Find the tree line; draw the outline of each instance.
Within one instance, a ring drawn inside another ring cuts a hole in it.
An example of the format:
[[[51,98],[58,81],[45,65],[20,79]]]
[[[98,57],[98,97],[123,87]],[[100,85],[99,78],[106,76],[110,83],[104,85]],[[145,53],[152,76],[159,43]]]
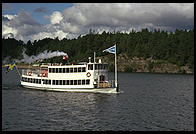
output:
[[[2,39],[2,57],[3,59],[8,56],[12,58],[22,59],[22,54],[24,47],[26,50],[26,54],[30,56],[32,55],[36,55],[46,50],[56,51],[57,50],[62,51],[68,54],[70,63],[71,62],[87,61],[88,57],[93,57],[93,52],[96,52],[97,56],[105,56],[110,54],[101,52],[115,44],[116,42],[117,46],[117,54],[126,54],[130,58],[134,57],[134,56],[146,58],[151,58],[155,60],[164,60],[171,63],[175,64],[179,66],[184,66],[186,65],[193,70],[194,66],[194,30],[180,30],[176,29],[175,32],[170,32],[158,30],[150,31],[147,29],[142,29],[141,31],[137,32],[133,30],[129,33],[113,32],[104,32],[100,34],[93,32],[91,28],[88,34],[84,36],[79,36],[78,38],[70,39],[65,38],[61,40],[57,38],[53,39],[49,38],[45,38],[41,40],[29,41],[25,44],[23,41],[14,39],[15,38]],[[62,57],[53,57],[55,58],[44,60],[49,63],[51,60],[55,62],[61,62]]]

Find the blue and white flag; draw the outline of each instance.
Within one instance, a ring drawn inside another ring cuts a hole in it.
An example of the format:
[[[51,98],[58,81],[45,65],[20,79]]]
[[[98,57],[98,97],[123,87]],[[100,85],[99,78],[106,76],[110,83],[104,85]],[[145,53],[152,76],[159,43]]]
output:
[[[107,52],[115,54],[115,49],[116,45],[113,46],[107,49],[103,50],[103,52]]]

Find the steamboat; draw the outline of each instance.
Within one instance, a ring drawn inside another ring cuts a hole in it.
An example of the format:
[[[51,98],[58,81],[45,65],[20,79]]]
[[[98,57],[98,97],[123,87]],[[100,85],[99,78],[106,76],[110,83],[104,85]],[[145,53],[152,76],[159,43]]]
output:
[[[94,55],[94,62],[91,62],[91,58],[90,56],[88,62],[83,62],[76,65],[70,64],[72,65],[66,64],[68,65],[58,65],[50,63],[46,65],[42,65],[37,69],[27,68],[29,69],[22,69],[21,81],[21,85],[26,88],[30,88],[43,90],[54,91],[76,92],[84,92],[105,93],[117,93],[119,92],[119,88],[117,82],[117,69],[115,64],[115,79],[116,80],[110,80],[108,74],[108,64],[106,63],[102,63],[101,59],[99,59],[96,63],[95,56],[95,52]],[[115,62],[116,64],[116,53],[115,55]]]

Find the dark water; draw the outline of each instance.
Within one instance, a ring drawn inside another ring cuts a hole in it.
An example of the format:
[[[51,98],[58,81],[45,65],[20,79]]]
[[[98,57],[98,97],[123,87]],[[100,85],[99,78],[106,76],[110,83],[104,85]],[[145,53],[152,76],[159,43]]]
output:
[[[19,77],[16,71],[9,72],[6,76],[4,69],[2,75],[2,131],[23,130],[32,130],[36,131],[43,130],[47,131],[54,130],[52,131],[61,130],[67,131],[74,130],[112,130],[116,131],[120,130],[139,131],[162,131],[181,130],[190,131],[194,130],[194,75],[182,75],[160,74],[127,73],[119,73],[119,80],[120,88],[123,93],[117,94],[74,93],[58,92],[52,92],[27,89],[19,86]]]

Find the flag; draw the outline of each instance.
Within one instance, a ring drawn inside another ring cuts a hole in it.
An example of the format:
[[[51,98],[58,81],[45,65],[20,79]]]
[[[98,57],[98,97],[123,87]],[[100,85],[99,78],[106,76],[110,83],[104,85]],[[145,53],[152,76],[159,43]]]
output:
[[[15,70],[16,68],[16,63],[15,65],[14,61],[11,61],[9,65],[10,66],[7,66],[6,74],[8,72],[10,71],[8,70]]]
[[[103,52],[107,52],[115,54],[115,49],[116,45],[113,46],[107,49],[103,50]]]

